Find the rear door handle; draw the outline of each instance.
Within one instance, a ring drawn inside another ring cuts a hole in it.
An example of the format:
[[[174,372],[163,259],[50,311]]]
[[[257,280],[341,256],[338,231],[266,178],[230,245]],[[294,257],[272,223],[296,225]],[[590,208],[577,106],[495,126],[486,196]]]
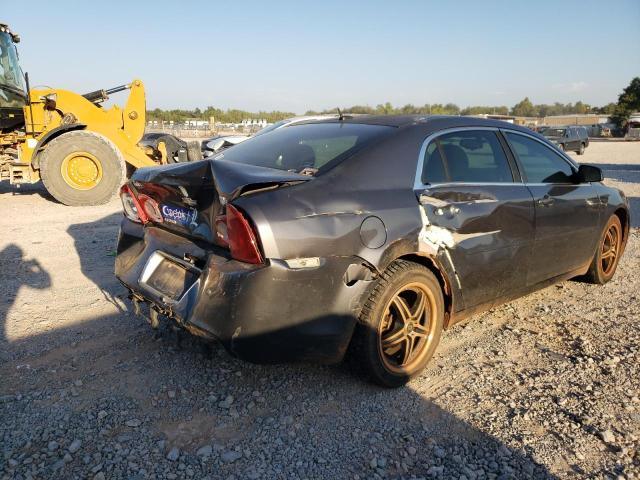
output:
[[[553,198],[548,195],[545,195],[545,196],[537,201],[538,205],[542,207],[545,207],[553,205],[555,201]]]

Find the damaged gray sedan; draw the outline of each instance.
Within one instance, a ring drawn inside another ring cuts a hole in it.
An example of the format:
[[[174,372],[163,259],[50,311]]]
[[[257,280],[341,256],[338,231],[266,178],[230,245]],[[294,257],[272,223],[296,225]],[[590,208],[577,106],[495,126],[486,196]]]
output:
[[[308,361],[338,363],[348,351],[374,381],[386,386],[400,386],[421,371],[433,355],[443,330],[474,313],[564,279],[581,276],[600,284],[612,279],[629,233],[628,203],[620,191],[601,184],[602,172],[596,167],[577,164],[538,134],[511,124],[467,117],[361,116],[296,124],[248,140],[208,160],[138,170],[120,192],[124,209],[117,250],[116,275],[128,289],[136,310],[146,304],[153,326],[164,316],[196,335],[220,341],[232,355],[254,362]]]

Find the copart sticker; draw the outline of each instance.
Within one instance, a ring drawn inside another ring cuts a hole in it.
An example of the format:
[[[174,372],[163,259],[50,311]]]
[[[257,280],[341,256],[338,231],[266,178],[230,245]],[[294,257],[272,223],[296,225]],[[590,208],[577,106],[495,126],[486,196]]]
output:
[[[190,226],[195,226],[196,222],[197,214],[196,210],[173,206],[166,205],[162,205],[161,209],[161,213],[164,221],[170,223],[187,227]]]

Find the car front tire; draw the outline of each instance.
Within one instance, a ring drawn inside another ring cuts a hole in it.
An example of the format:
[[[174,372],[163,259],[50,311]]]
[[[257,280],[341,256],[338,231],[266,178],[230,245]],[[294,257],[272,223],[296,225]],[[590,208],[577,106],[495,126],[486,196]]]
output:
[[[575,152],[579,155],[583,155],[585,151],[585,144],[583,143],[581,143],[579,148],[580,149]]]
[[[597,284],[603,284],[608,282],[614,275],[618,265],[623,249],[623,229],[619,217],[614,214],[610,218],[601,234],[597,249],[595,253],[588,271],[586,278],[589,282]]]
[[[364,369],[373,382],[388,388],[400,387],[422,371],[432,357],[438,345],[443,327],[444,311],[444,298],[439,282],[430,270],[416,263],[402,260],[398,260],[393,262],[377,280],[363,308],[352,342],[353,359]]]

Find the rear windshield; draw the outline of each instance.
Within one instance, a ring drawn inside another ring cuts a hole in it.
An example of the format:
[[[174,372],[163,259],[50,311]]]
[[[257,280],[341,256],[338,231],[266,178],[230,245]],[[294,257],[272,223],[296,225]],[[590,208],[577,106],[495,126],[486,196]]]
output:
[[[300,173],[313,174],[324,168],[329,168],[352,155],[362,148],[394,131],[394,127],[376,125],[352,124],[337,122],[294,125],[277,129],[266,135],[254,137],[229,149],[214,157],[214,161],[222,159],[234,162]]]

